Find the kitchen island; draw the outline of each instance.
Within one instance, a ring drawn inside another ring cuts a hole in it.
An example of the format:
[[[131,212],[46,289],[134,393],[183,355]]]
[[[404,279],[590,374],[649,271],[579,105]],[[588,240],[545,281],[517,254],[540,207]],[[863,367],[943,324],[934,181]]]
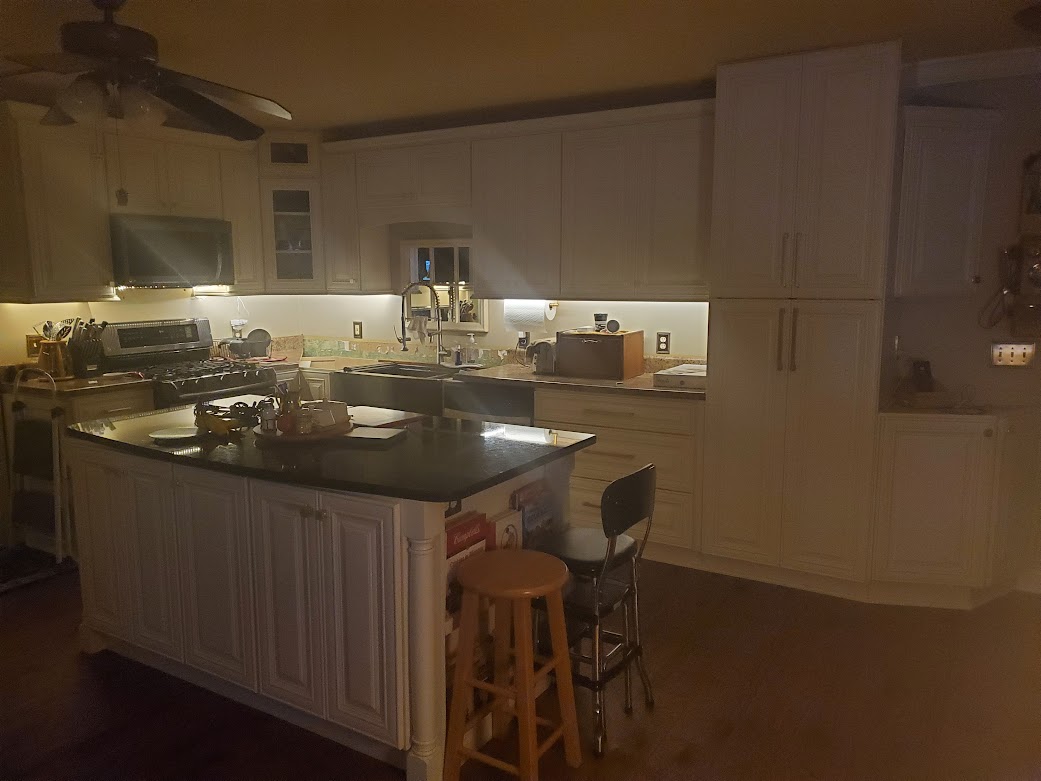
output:
[[[67,440],[84,609],[81,635],[84,651],[111,650],[203,686],[407,769],[408,779],[441,778],[445,721],[445,523],[460,512],[479,511],[491,518],[506,510],[513,490],[542,478],[561,523],[567,517],[569,477],[575,452],[595,443],[595,435],[431,417],[408,427],[403,437],[380,447],[343,443],[273,447],[247,432],[237,439],[204,438],[162,448],[151,442],[149,432],[193,423],[191,407],[81,423],[69,428]]]

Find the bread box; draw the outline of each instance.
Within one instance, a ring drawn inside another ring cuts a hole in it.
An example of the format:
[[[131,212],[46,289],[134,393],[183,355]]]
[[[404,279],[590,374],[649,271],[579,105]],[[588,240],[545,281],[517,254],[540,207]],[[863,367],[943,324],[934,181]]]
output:
[[[643,355],[644,337],[643,330],[610,332],[600,332],[584,330],[557,331],[556,354],[556,374],[580,378],[622,380],[638,376],[644,373],[644,362]]]

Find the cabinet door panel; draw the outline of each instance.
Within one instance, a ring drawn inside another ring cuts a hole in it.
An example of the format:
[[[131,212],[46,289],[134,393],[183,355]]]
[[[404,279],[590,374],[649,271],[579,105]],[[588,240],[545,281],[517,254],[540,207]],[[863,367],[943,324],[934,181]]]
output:
[[[694,508],[698,506],[697,495],[659,489],[655,493],[655,504],[651,531],[648,541],[654,543],[688,548],[692,546],[698,523]],[[600,506],[603,492],[610,483],[603,481],[572,477],[569,488],[569,521],[573,526],[602,529]],[[640,522],[627,533],[641,541],[646,530],[646,522]]]
[[[713,115],[708,113],[701,117],[642,125],[637,130],[639,162],[637,212],[637,271],[636,292],[639,298],[704,298],[707,293],[707,269],[709,232],[711,215]]]
[[[790,253],[794,220],[794,199],[802,58],[793,57],[719,67],[717,85],[710,280],[710,287],[713,297],[781,297],[788,294],[789,276],[785,255]]]
[[[263,179],[261,185],[265,258],[265,288],[268,293],[305,293],[324,292],[326,284],[323,248],[321,186],[318,180],[292,179],[275,180]]]
[[[563,179],[561,295],[570,298],[631,297],[635,280],[636,235],[635,224],[635,157],[628,127],[565,132],[563,140]]]
[[[112,212],[152,214],[168,213],[166,174],[166,160],[164,146],[160,141],[151,138],[120,135],[105,136],[106,159],[108,170],[108,197],[109,207]],[[126,192],[126,202],[121,202],[120,189]]]
[[[252,689],[256,690],[256,667],[254,655],[253,593],[251,585],[247,519],[248,495],[245,479],[206,473],[201,470],[174,468],[178,543],[185,629],[185,661],[200,669]]]
[[[257,607],[259,689],[261,693],[320,716],[324,714],[319,523],[316,517],[316,494],[313,490],[297,489],[282,485],[254,482],[252,486],[252,529]]]
[[[918,416],[885,415],[882,419],[880,437],[878,505],[876,514],[873,577],[879,580],[973,586],[984,586],[984,562],[988,552],[987,531],[992,482],[990,468],[994,456],[993,420],[931,420]]]
[[[363,290],[365,282],[382,282],[383,274],[377,275],[376,281],[363,278],[360,259],[358,214],[357,205],[355,159],[354,154],[330,154],[325,157],[322,172],[322,186],[325,233],[324,247],[326,260],[327,288],[328,292],[351,292]]]
[[[167,195],[168,206],[171,213],[181,216],[220,218],[222,214],[220,153],[215,148],[176,143],[166,143]]]
[[[466,205],[470,203],[471,174],[470,147],[468,142],[453,142],[453,143],[422,146],[415,149],[416,181],[416,203],[426,205]]]
[[[260,195],[259,168],[256,156],[252,151],[222,150],[220,154],[221,176],[221,194],[223,205],[223,219],[230,221],[232,225],[232,241],[235,276],[234,292],[243,294],[264,292],[264,270],[263,237]]]
[[[842,298],[876,298],[881,297],[890,223],[890,209],[900,67],[899,44],[818,52],[804,57],[796,216],[796,241],[793,245],[793,285],[795,297]]]
[[[130,572],[130,617],[133,642],[151,650],[179,661],[183,660],[182,630],[172,472],[170,464],[148,460],[126,458],[123,467],[126,483],[126,497],[128,556]]]
[[[23,135],[26,205],[29,220],[35,300],[95,300],[112,295],[112,270],[108,223],[108,210],[105,199],[105,166],[96,132],[88,127],[56,128],[38,127]]]
[[[867,541],[871,512],[871,477],[877,398],[881,304],[874,302],[811,302],[796,300],[792,308],[793,348],[790,352],[785,458],[784,499],[781,532],[781,564],[787,567],[837,577],[863,579],[866,573]]]
[[[504,298],[557,298],[560,292],[561,182],[561,134],[538,135],[476,141],[473,145],[473,186],[475,263],[473,270],[477,294],[483,297]]]
[[[92,451],[88,454],[84,451],[71,460],[73,503],[77,510],[75,519],[84,623],[90,627],[125,640],[130,640],[125,560],[125,500],[123,479],[117,467],[111,460]]]
[[[402,624],[397,601],[399,569],[394,541],[397,516],[393,505],[347,496],[322,494],[321,507],[327,514],[324,524],[322,543],[325,565],[324,569],[326,609],[328,719],[397,747],[405,746],[404,714],[401,710],[404,689],[402,639],[398,634]]]
[[[964,109],[909,107],[905,110],[904,156],[896,256],[895,292],[897,296],[937,296],[970,294],[976,290],[973,279],[979,272],[981,235],[987,179],[991,126],[995,118],[994,113]]]
[[[710,313],[709,360],[712,367],[705,401],[704,504],[702,527],[702,550],[706,553],[770,564],[778,562],[784,450],[787,383],[785,325],[790,313],[787,302],[722,300],[713,302]]]
[[[416,177],[414,151],[411,147],[396,149],[360,152],[357,156],[358,197],[359,207],[375,207],[407,205],[415,199],[416,187]]]

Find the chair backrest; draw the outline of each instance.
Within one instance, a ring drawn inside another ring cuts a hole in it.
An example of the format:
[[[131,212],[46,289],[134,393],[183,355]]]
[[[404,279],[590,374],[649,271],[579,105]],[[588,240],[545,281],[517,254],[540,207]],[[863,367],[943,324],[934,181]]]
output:
[[[653,516],[656,479],[656,467],[652,464],[648,464],[637,471],[614,481],[605,489],[601,501],[601,517],[604,534],[609,538],[618,536],[645,519],[649,521]]]

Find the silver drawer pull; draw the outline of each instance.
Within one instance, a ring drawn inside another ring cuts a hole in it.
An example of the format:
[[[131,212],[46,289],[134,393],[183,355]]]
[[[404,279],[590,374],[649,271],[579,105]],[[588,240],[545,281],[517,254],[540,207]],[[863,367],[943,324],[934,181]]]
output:
[[[124,406],[126,407],[117,408],[103,411],[103,414],[110,415],[119,413],[132,411],[133,407],[131,406]]]
[[[609,410],[594,408],[586,408],[582,411],[587,414],[606,415],[611,415],[621,417],[634,417],[637,413],[633,411],[617,410]]]
[[[581,506],[585,507],[598,510],[602,509],[601,504],[587,501],[583,501]]]
[[[611,451],[603,451],[592,450],[587,451],[587,455],[608,458],[624,460],[632,460],[636,458],[635,454],[615,452]]]

